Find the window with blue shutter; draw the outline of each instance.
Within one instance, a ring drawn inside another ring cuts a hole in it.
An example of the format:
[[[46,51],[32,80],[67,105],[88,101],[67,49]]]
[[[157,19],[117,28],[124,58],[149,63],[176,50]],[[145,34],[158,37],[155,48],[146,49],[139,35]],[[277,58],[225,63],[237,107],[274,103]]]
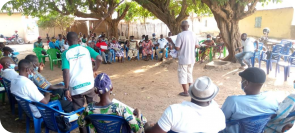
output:
[[[261,28],[261,25],[262,17],[256,17],[255,20],[255,28]]]

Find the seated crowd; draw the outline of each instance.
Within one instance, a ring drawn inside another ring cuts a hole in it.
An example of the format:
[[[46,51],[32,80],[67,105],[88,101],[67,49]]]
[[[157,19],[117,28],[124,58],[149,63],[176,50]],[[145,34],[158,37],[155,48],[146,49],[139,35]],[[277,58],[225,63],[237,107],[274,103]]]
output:
[[[59,100],[65,112],[71,112],[83,106],[85,95],[88,105],[78,119],[79,128],[80,132],[86,132],[84,127],[89,126],[93,128],[88,120],[84,119],[87,115],[94,114],[109,114],[123,117],[128,123],[131,130],[135,133],[140,133],[144,132],[151,133],[165,133],[170,131],[179,132],[215,132],[236,133],[240,132],[238,125],[227,126],[225,122],[267,114],[276,114],[267,126],[265,131],[269,133],[274,131],[283,132],[293,127],[294,118],[285,121],[286,117],[281,116],[282,110],[286,109],[286,105],[293,105],[289,112],[295,110],[294,94],[287,97],[283,103],[279,105],[278,101],[267,92],[261,92],[261,89],[266,80],[266,74],[262,69],[256,68],[248,68],[238,74],[241,78],[241,88],[245,93],[245,95],[228,96],[221,108],[214,100],[220,90],[209,77],[204,76],[197,79],[189,88],[188,92],[191,99],[182,103],[170,105],[163,113],[158,122],[154,124],[148,122],[139,109],[134,110],[126,105],[118,102],[113,102],[110,96],[115,87],[107,74],[103,73],[96,75],[94,81],[86,85],[93,85],[94,89],[90,86],[82,92],[68,92],[69,84],[78,84],[78,80],[73,83],[74,77],[69,76],[76,76],[74,72],[68,70],[72,69],[71,60],[66,57],[69,55],[74,54],[73,51],[87,51],[90,57],[88,63],[90,62],[90,58],[95,59],[96,63],[95,69],[98,69],[97,63],[101,61],[100,54],[104,63],[111,64],[112,59],[106,57],[116,56],[121,63],[124,55],[123,47],[128,48],[128,56],[134,61],[141,50],[145,60],[149,60],[153,54],[153,48],[157,47],[156,52],[161,61],[165,59],[166,48],[170,49],[170,56],[174,56],[175,45],[171,38],[164,39],[162,34],[159,39],[156,39],[154,34],[151,40],[145,35],[138,45],[133,36],[128,40],[120,35],[118,42],[115,37],[108,42],[103,34],[97,37],[95,33],[91,37],[91,41],[87,41],[87,37],[80,32],[79,36],[75,33],[71,32],[67,35],[68,41],[60,35],[57,42],[53,37],[50,44],[50,48],[57,48],[61,50],[68,50],[62,54],[63,62],[62,70],[63,68],[64,83],[53,85],[41,75],[44,65],[43,63],[39,63],[37,56],[29,54],[16,65],[13,59],[9,56],[1,58],[0,62],[3,67],[1,77],[11,81],[10,91],[15,95],[34,102],[39,102],[46,104],[54,100]],[[34,105],[30,105],[33,115],[38,118],[42,117],[38,110]],[[208,39],[202,44],[208,45],[202,54],[206,55],[206,49],[215,42],[210,40],[211,36],[207,36]],[[41,37],[34,45],[34,47],[44,47],[40,44]],[[49,90],[52,92],[42,94],[39,90]],[[94,95],[98,95],[100,101],[93,101]],[[89,71],[84,69],[83,72],[87,73]],[[119,42],[125,44],[122,47]],[[68,49],[64,46],[69,44]],[[169,32],[169,37],[173,35]],[[73,94],[69,98],[69,93]]]

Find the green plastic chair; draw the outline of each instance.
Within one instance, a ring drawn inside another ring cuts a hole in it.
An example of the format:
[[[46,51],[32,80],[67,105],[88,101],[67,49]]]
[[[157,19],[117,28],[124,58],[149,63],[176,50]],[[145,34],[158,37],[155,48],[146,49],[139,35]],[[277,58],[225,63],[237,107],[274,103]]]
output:
[[[45,58],[49,56],[47,55],[43,55],[42,52],[43,51],[47,52],[46,51],[46,50],[42,48],[36,47],[38,48],[34,48],[33,51],[36,55],[38,59],[39,62],[43,62],[45,65]]]
[[[61,59],[59,58],[57,58],[57,53],[60,53],[60,51],[56,49],[50,49],[48,50],[47,51],[48,56],[49,54],[50,68],[52,71],[53,69],[53,63],[56,64],[58,64],[59,69],[60,68],[61,62],[60,63]]]
[[[214,42],[214,46],[210,48],[210,51],[209,56],[211,62],[213,59],[213,48],[216,44]],[[199,58],[199,49],[197,49],[196,52],[196,61],[197,61],[201,60]],[[203,40],[198,43],[201,44],[206,40]]]

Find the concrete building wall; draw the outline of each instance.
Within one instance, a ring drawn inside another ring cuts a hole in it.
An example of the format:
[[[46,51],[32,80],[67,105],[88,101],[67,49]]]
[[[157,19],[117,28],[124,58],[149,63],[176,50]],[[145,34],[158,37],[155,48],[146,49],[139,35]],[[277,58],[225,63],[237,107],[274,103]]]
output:
[[[25,30],[22,18],[22,15],[19,13],[12,14],[10,17],[7,13],[0,13],[0,30],[1,28],[0,34],[4,34],[2,35],[10,37],[14,34],[15,30],[17,30],[20,37],[24,38],[25,35],[24,28]]]
[[[273,9],[267,10],[263,10],[257,11],[252,15],[246,18],[245,18],[239,22],[239,25],[241,33],[246,33],[249,35],[259,37],[262,35],[263,28],[267,27],[270,28],[270,32],[269,36],[272,38],[276,38],[280,39],[287,38],[291,38],[291,26],[293,18],[294,10],[291,6],[290,8]],[[256,17],[260,17],[262,18],[261,23],[261,28],[255,28],[255,19]],[[294,39],[294,34],[293,37]]]

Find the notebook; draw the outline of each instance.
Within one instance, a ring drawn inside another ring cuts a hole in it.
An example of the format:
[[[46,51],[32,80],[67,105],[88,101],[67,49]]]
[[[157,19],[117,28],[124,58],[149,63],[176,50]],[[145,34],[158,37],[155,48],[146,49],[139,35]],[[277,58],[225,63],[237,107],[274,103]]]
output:
[[[72,122],[77,120],[80,115],[78,114],[74,114],[69,116],[64,116],[69,119],[69,122]]]

